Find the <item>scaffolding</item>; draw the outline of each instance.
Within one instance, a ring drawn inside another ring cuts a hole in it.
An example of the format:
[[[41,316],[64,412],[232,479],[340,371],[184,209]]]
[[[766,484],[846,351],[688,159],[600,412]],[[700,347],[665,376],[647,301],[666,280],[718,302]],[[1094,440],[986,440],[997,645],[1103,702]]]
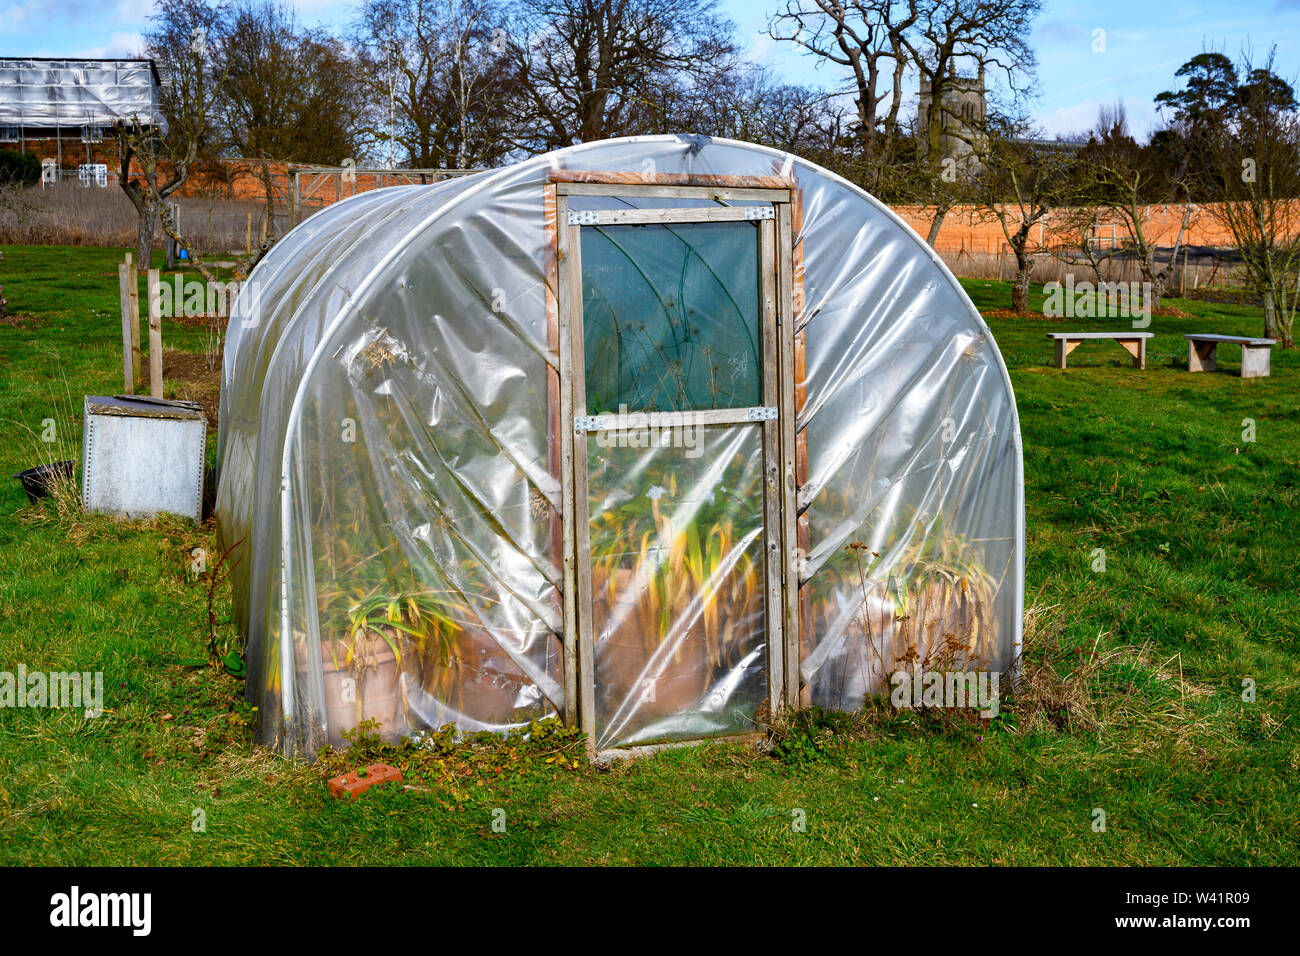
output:
[[[162,80],[152,59],[82,59],[0,58],[0,146],[16,145],[23,152],[30,144],[53,143],[61,179],[66,145],[84,147],[85,159],[70,163],[73,168],[93,161],[94,147],[108,137],[112,138],[114,125],[125,120],[166,131],[166,121],[160,111],[159,100]]]

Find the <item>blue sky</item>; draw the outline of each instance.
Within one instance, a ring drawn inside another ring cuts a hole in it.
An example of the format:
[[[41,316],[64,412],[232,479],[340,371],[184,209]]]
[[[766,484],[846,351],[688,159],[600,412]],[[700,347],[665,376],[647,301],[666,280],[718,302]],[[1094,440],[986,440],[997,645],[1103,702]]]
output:
[[[1152,101],[1156,93],[1174,86],[1173,73],[1181,63],[1204,48],[1220,49],[1235,58],[1247,46],[1260,56],[1276,44],[1279,73],[1293,81],[1300,72],[1300,0],[1237,0],[1231,3],[1130,0],[1046,0],[1032,37],[1039,60],[1038,96],[1028,103],[1029,112],[1049,135],[1092,127],[1099,106],[1123,100],[1135,133],[1144,136],[1158,122]],[[115,56],[136,50],[155,0],[0,0],[0,56]],[[777,44],[763,35],[767,13],[782,5],[782,0],[722,0],[721,7],[736,23],[752,57],[789,81],[836,87],[845,77],[815,64],[788,44]],[[295,4],[302,21],[336,23],[348,19],[349,0],[297,0]],[[1105,31],[1105,52],[1093,52],[1095,30]]]

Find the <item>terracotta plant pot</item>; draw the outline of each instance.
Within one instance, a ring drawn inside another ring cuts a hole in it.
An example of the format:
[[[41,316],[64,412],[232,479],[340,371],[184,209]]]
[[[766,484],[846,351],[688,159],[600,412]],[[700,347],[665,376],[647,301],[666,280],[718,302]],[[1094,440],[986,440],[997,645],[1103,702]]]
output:
[[[864,597],[864,602],[847,626],[837,648],[823,661],[814,679],[809,702],[833,709],[856,710],[865,696],[889,691],[891,673],[899,667],[895,647],[895,632],[897,625],[892,600],[883,588],[874,588]],[[811,630],[815,634],[827,634],[835,628],[840,609],[839,601],[827,601],[814,611],[817,618]]]
[[[474,720],[491,725],[511,724],[519,719],[517,704],[521,688],[528,682],[517,666],[489,633],[464,629],[455,635],[452,661],[441,652],[426,653],[423,662],[421,687],[436,699]]]
[[[393,651],[386,641],[376,635],[357,638],[358,654],[351,664],[346,663],[348,647],[344,641],[337,640],[322,647],[322,672],[324,688],[324,700],[330,744],[344,745],[343,730],[356,730],[363,721],[372,720],[378,723],[375,732],[388,739],[394,739],[405,722],[401,712],[400,669]]]
[[[611,713],[633,697],[637,697],[638,725],[647,725],[662,717],[698,708],[707,690],[711,672],[702,628],[695,627],[681,639],[675,650],[664,658],[656,657],[659,648],[647,645],[643,622],[658,619],[658,604],[650,589],[639,595],[633,593],[633,570],[623,568],[614,570],[612,598],[608,579],[600,572],[592,573],[596,626],[605,633],[597,635],[596,657],[597,696],[604,699],[604,708]],[[655,683],[651,689],[643,688],[640,683],[651,669]],[[621,623],[609,630],[608,625],[616,615],[622,615]],[[649,666],[652,659],[658,661],[653,668]],[[632,608],[620,607],[630,601]]]

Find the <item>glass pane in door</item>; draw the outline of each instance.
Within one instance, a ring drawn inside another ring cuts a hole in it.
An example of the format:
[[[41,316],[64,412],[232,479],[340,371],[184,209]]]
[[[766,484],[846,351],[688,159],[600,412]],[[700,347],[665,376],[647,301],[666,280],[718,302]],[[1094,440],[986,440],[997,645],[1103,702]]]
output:
[[[680,428],[666,439],[648,429],[594,432],[588,435],[588,472],[597,747],[603,748],[749,732],[766,693],[766,641],[761,424]]]
[[[581,228],[584,339],[587,414],[618,412],[623,405],[630,411],[676,411],[749,407],[762,404],[758,263],[758,227],[754,221],[708,223],[594,226]]]

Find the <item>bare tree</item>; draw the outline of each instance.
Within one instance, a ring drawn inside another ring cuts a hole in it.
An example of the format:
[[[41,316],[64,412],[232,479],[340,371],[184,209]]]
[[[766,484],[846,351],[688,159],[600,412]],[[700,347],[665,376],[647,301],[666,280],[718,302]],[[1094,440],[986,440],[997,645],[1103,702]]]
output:
[[[1037,255],[1042,251],[1042,244],[1033,240],[1033,229],[1042,223],[1054,209],[1066,204],[1071,181],[1070,167],[1074,160],[1070,152],[1054,148],[1030,137],[1026,123],[996,119],[985,126],[981,140],[980,167],[973,180],[974,192],[981,216],[997,221],[1016,260],[1016,272],[1013,284],[1012,307],[1016,313],[1027,313],[1030,278]]]
[[[929,165],[936,168],[943,157],[943,138],[970,126],[969,118],[954,113],[947,97],[958,81],[960,63],[974,63],[981,72],[1001,73],[1012,93],[1025,93],[1034,74],[1037,60],[1027,40],[1033,23],[1041,9],[1041,0],[925,0],[915,28],[903,34],[903,40],[921,77],[922,89],[929,94],[931,106],[927,113],[926,129],[919,130]]]
[[[209,39],[217,21],[218,11],[200,0],[175,0],[159,8],[146,39],[146,53],[157,62],[164,78],[159,100],[159,111],[165,118],[135,116],[116,123],[120,184],[137,213],[136,261],[145,269],[151,260],[156,224],[161,220],[164,231],[181,243],[166,206],[166,200],[184,185],[195,162],[213,135],[212,117],[223,79],[212,68]],[[202,264],[195,259],[196,266],[207,276]]]
[[[1029,91],[1037,62],[1027,38],[1041,7],[1041,0],[923,0],[916,25],[903,35],[903,41],[920,76],[921,91],[927,107],[919,112],[916,134],[922,159],[925,192],[934,198],[928,203],[934,211],[927,239],[933,247],[948,210],[962,197],[952,186],[965,181],[963,157],[986,149],[980,140],[992,111],[985,106],[984,115],[965,114],[966,99],[955,96],[965,81],[959,69],[963,63],[974,67],[974,75],[983,94],[988,74],[1004,78],[1011,97],[1002,112],[1012,116],[1016,98]]]
[[[904,35],[918,23],[920,0],[787,0],[785,7],[771,18],[768,31],[774,39],[792,42],[823,61],[847,69],[852,78],[852,94],[857,117],[855,146],[860,150],[860,161],[872,174],[864,185],[876,192],[876,181],[894,159],[901,136],[900,113],[904,95],[903,82],[911,58]]]
[[[652,103],[647,101],[644,122],[660,131],[685,131],[752,142],[798,153],[814,160],[832,161],[828,148],[836,139],[835,125],[839,117],[825,91],[780,82],[762,68],[727,59],[714,70],[689,82],[666,85]]]
[[[926,243],[934,249],[948,213],[959,205],[977,202],[982,171],[979,167],[975,151],[988,152],[986,142],[972,141],[972,152],[961,157],[947,156],[936,166],[931,166],[924,154],[910,164],[894,171],[894,178],[906,198],[928,212],[930,220],[926,236]]]
[[[934,245],[948,210],[968,198],[972,155],[981,147],[978,138],[989,111],[983,99],[986,72],[1003,79],[1013,101],[1026,90],[1036,64],[1027,39],[1042,0],[786,0],[786,6],[770,19],[769,35],[793,42],[824,62],[845,70],[857,117],[850,144],[854,156],[840,162],[854,169],[854,179],[878,195],[888,194],[893,201],[913,201],[932,210],[928,241]],[[921,103],[914,132],[909,136],[901,117],[905,79],[914,74],[920,78]],[[981,99],[976,109],[968,88],[977,82]],[[962,65],[972,71],[969,77],[960,75]],[[900,148],[911,139],[912,149]]]
[[[370,95],[369,131],[376,144],[388,146],[389,158],[421,168],[466,168],[498,164],[511,149],[507,129],[513,118],[512,102],[517,102],[516,80],[507,57],[508,39],[504,8],[491,0],[365,0],[351,29],[359,51],[362,80]]]
[[[1119,225],[1125,234],[1122,248],[1112,250],[1103,256],[1093,246],[1087,233],[1082,234],[1083,250],[1100,277],[1100,261],[1122,252],[1136,261],[1144,280],[1150,284],[1155,306],[1159,306],[1175,268],[1179,253],[1196,214],[1186,182],[1168,175],[1153,149],[1139,146],[1128,133],[1126,113],[1122,104],[1100,108],[1097,127],[1078,157],[1080,214],[1085,210],[1095,223],[1100,215]],[[1182,202],[1183,213],[1171,246],[1159,246],[1159,236],[1150,235],[1147,219],[1147,208],[1154,203],[1170,204]],[[1162,262],[1161,248],[1168,249],[1168,260]]]
[[[342,42],[323,31],[300,27],[292,8],[277,0],[237,0],[224,9],[214,36],[214,54],[226,78],[219,104],[220,131],[226,148],[246,158],[306,162],[335,165],[356,154],[359,144],[360,98],[350,52]]]
[[[280,162],[304,162],[335,166],[356,155],[360,147],[361,98],[350,51],[342,42],[322,30],[302,28],[292,9],[280,0],[235,0],[222,8],[212,34],[213,58],[225,77],[216,117],[220,148],[227,152],[256,162],[264,200],[263,251],[275,238],[274,206],[287,197],[276,195]]]
[[[621,135],[655,132],[665,116],[660,104],[680,91],[681,85],[695,83],[716,71],[720,62],[735,55],[731,24],[717,14],[715,0],[519,0],[509,39],[509,51],[521,88],[517,144],[528,152],[538,152]]]

